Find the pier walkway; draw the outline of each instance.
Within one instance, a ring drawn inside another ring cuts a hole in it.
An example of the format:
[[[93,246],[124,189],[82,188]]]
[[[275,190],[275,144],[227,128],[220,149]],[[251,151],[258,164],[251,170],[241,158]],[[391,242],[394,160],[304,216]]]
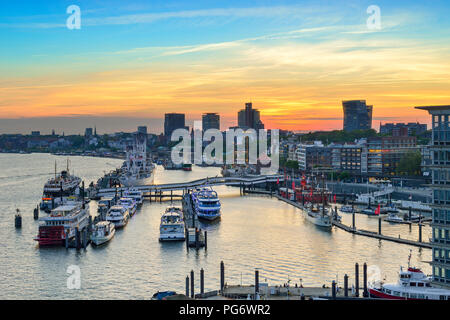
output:
[[[358,235],[375,238],[380,240],[384,240],[398,243],[410,245],[423,248],[431,249],[432,247],[431,243],[427,242],[417,241],[399,238],[394,237],[385,235],[375,232],[354,228],[338,222],[338,221],[333,220],[333,225],[345,231]],[[275,193],[274,196],[280,200],[292,205],[300,209],[304,209],[301,204],[287,199]]]
[[[250,186],[267,183],[273,183],[279,181],[284,181],[284,175],[263,175],[261,176],[248,178],[242,177],[208,177],[188,182],[153,185],[148,185],[133,187],[145,193],[153,193],[151,192],[159,193],[167,191],[186,190],[194,189],[195,188],[206,185],[213,186],[223,185],[238,186]],[[100,196],[103,194],[109,194],[126,190],[128,188],[103,188],[98,190],[97,194]]]

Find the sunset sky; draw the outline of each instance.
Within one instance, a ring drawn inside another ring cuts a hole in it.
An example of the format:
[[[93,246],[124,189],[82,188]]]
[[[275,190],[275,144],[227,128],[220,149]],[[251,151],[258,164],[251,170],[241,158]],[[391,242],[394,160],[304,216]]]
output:
[[[412,107],[419,105],[450,104],[450,5],[448,1],[355,1],[217,1],[174,1],[170,0],[134,1],[113,0],[29,1],[1,1],[0,20],[0,132],[29,132],[32,128],[46,132],[54,128],[67,134],[82,132],[84,127],[96,125],[99,132],[130,131],[138,125],[148,125],[150,132],[161,133],[163,115],[167,112],[185,112],[189,121],[201,119],[202,112],[219,112],[222,118],[222,130],[237,123],[236,113],[249,100],[261,111],[261,117],[267,128],[277,128],[297,130],[342,129],[342,100],[363,99],[374,106],[374,126],[377,130],[380,122],[429,122],[427,114]],[[81,8],[81,30],[70,30],[66,27],[67,7],[73,3]],[[369,30],[365,22],[370,15],[366,11],[371,4],[381,8],[381,30]]]

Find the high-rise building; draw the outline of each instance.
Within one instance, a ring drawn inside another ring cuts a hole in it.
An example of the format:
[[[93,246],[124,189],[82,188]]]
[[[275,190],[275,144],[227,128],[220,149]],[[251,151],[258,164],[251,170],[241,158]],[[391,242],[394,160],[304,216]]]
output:
[[[138,125],[137,132],[140,133],[147,135],[148,131],[147,133],[147,126],[139,126]]]
[[[416,107],[417,109],[426,110],[432,115],[432,139],[430,147],[431,165],[429,165],[432,175],[432,183],[431,188],[433,193],[432,212],[432,255],[433,259],[431,263],[432,267],[433,281],[450,288],[450,184],[449,186],[450,177],[450,105],[446,106],[430,106]]]
[[[177,129],[184,128],[186,128],[185,123],[185,114],[175,113],[166,113],[165,115],[164,128],[164,136],[168,139],[170,140],[173,131]]]
[[[252,107],[252,103],[250,102],[245,104],[245,109],[240,110],[238,113],[238,125],[240,128],[247,129],[251,128],[256,130],[260,129],[264,129],[264,125],[261,121],[260,118],[260,113],[257,109],[253,109]]]
[[[220,130],[220,115],[216,113],[207,113],[202,115],[202,129],[204,132],[210,129],[215,129]]]
[[[367,105],[365,100],[352,100],[348,101],[342,101],[344,116],[343,130],[347,131],[362,130],[367,130],[372,128],[372,118],[373,106]]]
[[[85,131],[85,136],[87,137],[91,137],[93,134],[93,128],[86,128]]]

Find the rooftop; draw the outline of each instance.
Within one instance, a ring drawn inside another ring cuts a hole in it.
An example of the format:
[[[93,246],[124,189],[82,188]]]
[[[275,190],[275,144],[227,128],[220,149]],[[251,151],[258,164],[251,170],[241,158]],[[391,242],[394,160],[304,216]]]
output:
[[[430,111],[446,110],[450,110],[450,105],[441,105],[437,106],[417,106],[414,108],[418,109]]]

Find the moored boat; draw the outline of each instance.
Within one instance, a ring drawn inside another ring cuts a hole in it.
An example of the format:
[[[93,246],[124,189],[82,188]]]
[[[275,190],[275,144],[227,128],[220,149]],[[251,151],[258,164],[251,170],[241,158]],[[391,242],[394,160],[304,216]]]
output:
[[[100,245],[105,243],[109,241],[114,237],[115,233],[115,224],[109,221],[101,221],[94,225],[91,236],[91,241],[96,245]]]
[[[353,206],[348,205],[344,205],[338,210],[344,213],[354,213],[355,211]]]
[[[130,217],[134,215],[136,211],[137,207],[136,200],[135,202],[134,198],[125,197],[121,197],[117,203],[119,205],[124,207],[128,210]]]
[[[397,283],[385,284],[382,283],[378,284],[369,284],[369,296],[373,298],[378,298],[394,300],[445,300],[450,301],[450,290],[434,286],[433,286],[431,277],[427,276],[418,268],[410,267],[408,262],[408,267],[405,272],[401,266],[399,274],[399,280]]]
[[[216,191],[211,188],[203,187],[204,188],[199,188],[193,191],[191,195],[194,205],[194,209],[198,217],[198,218],[213,221],[221,216],[221,204]]]
[[[390,213],[384,220],[391,223],[402,223],[405,221],[400,217],[398,216],[394,213]]]
[[[110,208],[106,216],[106,221],[112,222],[115,226],[115,228],[121,228],[127,225],[127,224],[129,220],[129,214],[128,209],[120,205],[115,205]]]
[[[312,205],[311,207],[307,209],[306,219],[317,226],[328,229],[331,229],[332,225],[331,216],[329,215],[329,211],[326,207],[322,206],[321,207]]]
[[[160,228],[160,232],[159,241],[178,241],[185,240],[185,223],[183,217],[183,213],[181,209],[177,207],[169,207],[161,217]]]

